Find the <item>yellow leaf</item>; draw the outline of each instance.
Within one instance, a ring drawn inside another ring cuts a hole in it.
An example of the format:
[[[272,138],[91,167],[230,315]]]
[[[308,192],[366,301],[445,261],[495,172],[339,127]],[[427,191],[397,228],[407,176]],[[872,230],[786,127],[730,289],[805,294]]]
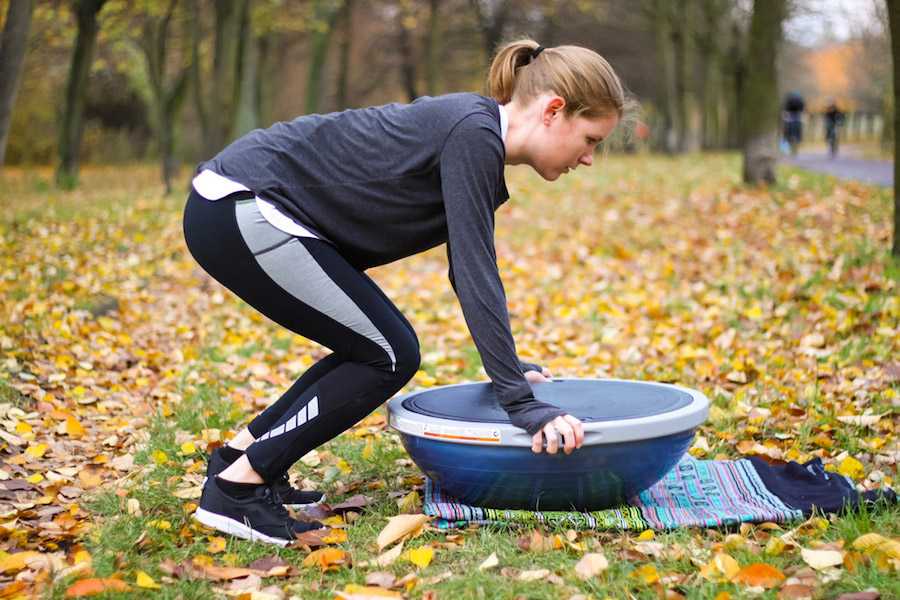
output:
[[[646,564],[634,570],[631,574],[632,576],[640,579],[645,583],[649,585],[658,582],[660,578],[656,568],[651,564]]]
[[[367,600],[371,598],[402,598],[402,593],[373,586],[363,586],[356,584],[347,584],[343,591],[335,591],[335,600]]]
[[[224,537],[215,536],[211,538],[207,548],[207,551],[211,554],[215,554],[224,551],[226,547],[227,543]]]
[[[156,450],[152,452],[151,457],[154,462],[159,465],[165,464],[169,460],[167,454],[160,450]]]
[[[653,530],[647,529],[640,533],[637,539],[639,541],[648,541],[654,539],[655,535]]]
[[[429,546],[425,546],[417,548],[408,551],[410,562],[421,568],[424,568],[428,566],[432,560],[434,555],[434,549]]]
[[[15,427],[16,433],[20,434],[26,434],[32,432],[32,428],[30,424],[23,422],[18,422]]]
[[[423,514],[404,514],[391,517],[387,525],[379,534],[376,540],[379,552],[392,543],[408,535],[413,536],[421,530],[425,523],[429,522],[429,517]]]
[[[362,458],[367,461],[371,460],[373,456],[374,452],[374,442],[372,437],[369,437],[366,442],[365,446],[361,454]]]
[[[181,444],[180,449],[180,453],[183,455],[190,455],[196,453],[197,449],[195,445],[192,441],[188,441]]]
[[[338,527],[345,524],[345,522],[342,515],[333,515],[335,516],[328,517],[322,520],[322,523],[330,527]]]
[[[46,444],[41,443],[36,445],[31,445],[25,450],[26,454],[35,458],[42,458],[48,448]]]
[[[900,541],[886,538],[876,533],[869,533],[859,537],[853,542],[852,547],[863,551],[883,554],[892,559],[900,559]]]
[[[322,542],[326,544],[338,544],[343,543],[347,541],[348,537],[346,530],[342,529],[331,529],[329,533],[321,538]]]
[[[838,467],[838,472],[842,475],[855,479],[861,479],[865,473],[864,467],[860,461],[852,457],[848,456],[842,461]]]
[[[4,552],[0,552],[0,573],[14,574],[24,569],[27,565],[27,560],[41,556],[40,552],[32,551],[24,551],[11,554]]]
[[[35,473],[25,479],[30,483],[35,484],[39,483],[44,480],[44,478],[42,474],[38,473]]]
[[[82,437],[85,433],[85,429],[77,419],[73,416],[69,416],[66,420],[66,433],[71,437]]]
[[[352,468],[349,464],[345,459],[342,458],[338,460],[336,465],[339,470],[346,475],[352,473]]]
[[[401,513],[414,513],[419,511],[421,507],[421,498],[416,490],[410,492],[398,501],[398,508]]]
[[[765,552],[766,555],[774,556],[778,556],[782,554],[786,547],[785,542],[779,537],[771,536],[766,543]]]
[[[146,572],[139,570],[136,573],[136,585],[141,588],[150,589],[160,589],[160,584],[156,583]]]

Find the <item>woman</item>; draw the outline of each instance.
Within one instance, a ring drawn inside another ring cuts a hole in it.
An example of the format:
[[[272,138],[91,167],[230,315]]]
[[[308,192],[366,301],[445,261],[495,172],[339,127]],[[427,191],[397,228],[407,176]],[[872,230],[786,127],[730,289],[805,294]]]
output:
[[[309,369],[295,384],[210,459],[207,480],[195,517],[204,524],[240,537],[285,545],[299,533],[322,525],[294,521],[283,506],[321,501],[322,494],[292,489],[285,474],[297,459],[351,427],[402,388],[418,370],[420,359],[417,336],[405,317],[363,271],[446,243],[451,282],[497,398],[514,424],[533,435],[533,451],[556,453],[562,435],[566,454],[583,443],[582,423],[558,408],[535,399],[530,384],[548,381],[549,370],[519,361],[511,333],[504,290],[497,269],[493,239],[495,210],[508,199],[503,164],[528,164],[549,182],[580,165],[591,166],[596,146],[613,131],[622,115],[625,101],[622,85],[609,64],[593,51],[572,45],[544,49],[532,40],[520,40],[501,47],[491,64],[488,81],[490,98],[470,92],[418,98],[413,102],[307,116],[248,133],[199,167],[184,213],[184,234],[191,253],[208,273],[271,320],[334,351]]]

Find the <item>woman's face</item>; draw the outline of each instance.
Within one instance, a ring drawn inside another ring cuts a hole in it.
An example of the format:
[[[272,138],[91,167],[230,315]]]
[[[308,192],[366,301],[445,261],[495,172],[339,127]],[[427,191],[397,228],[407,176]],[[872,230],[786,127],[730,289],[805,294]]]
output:
[[[567,117],[562,110],[565,101],[556,95],[543,105],[540,112],[541,126],[533,148],[531,165],[545,180],[554,181],[561,175],[575,169],[580,165],[590,166],[593,162],[593,155],[598,144],[609,136],[618,123],[618,117],[614,115],[596,118],[577,117],[573,118]]]

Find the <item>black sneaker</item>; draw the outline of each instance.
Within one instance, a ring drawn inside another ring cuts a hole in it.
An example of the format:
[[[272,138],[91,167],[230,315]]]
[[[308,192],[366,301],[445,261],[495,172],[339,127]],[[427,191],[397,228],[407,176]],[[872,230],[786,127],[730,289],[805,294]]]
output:
[[[324,502],[326,496],[320,491],[307,491],[299,490],[290,485],[287,473],[280,478],[271,484],[282,504],[292,509],[297,510]],[[220,473],[232,463],[223,456],[221,448],[216,448],[209,457],[206,478],[212,478]]]
[[[270,486],[278,499],[284,506],[296,510],[322,503],[325,499],[324,493],[317,491],[305,491],[294,488],[290,483],[286,473],[280,478],[273,482]]]
[[[225,494],[217,484],[215,477],[210,477],[204,486],[199,506],[193,516],[198,522],[217,530],[244,539],[269,543],[285,546],[295,540],[296,534],[323,528],[320,522],[301,522],[292,518],[276,497],[269,486],[260,485],[249,498],[242,499],[234,498]]]

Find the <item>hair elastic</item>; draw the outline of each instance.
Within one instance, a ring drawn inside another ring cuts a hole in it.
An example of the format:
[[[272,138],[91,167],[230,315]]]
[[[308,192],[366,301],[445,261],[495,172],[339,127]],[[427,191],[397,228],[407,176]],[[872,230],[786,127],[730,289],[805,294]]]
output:
[[[538,45],[538,47],[534,49],[531,53],[531,61],[533,62],[538,56],[545,48],[542,46]]]

